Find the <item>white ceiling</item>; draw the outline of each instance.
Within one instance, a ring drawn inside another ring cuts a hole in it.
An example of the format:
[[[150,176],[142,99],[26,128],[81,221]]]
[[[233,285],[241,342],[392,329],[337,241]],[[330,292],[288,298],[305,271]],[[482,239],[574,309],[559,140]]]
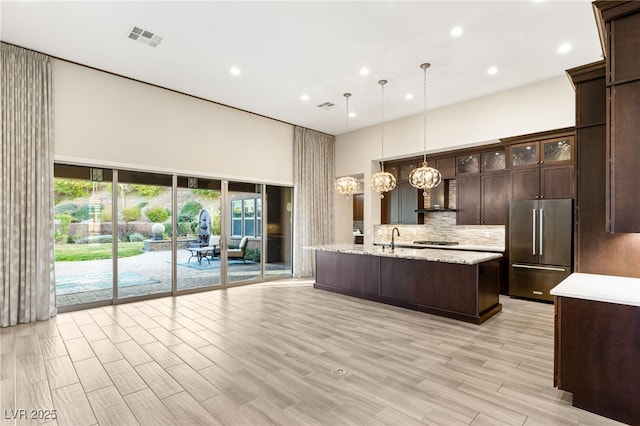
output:
[[[357,115],[348,122],[351,130],[377,124],[381,121],[381,91],[377,80],[388,79],[384,96],[385,121],[418,113],[423,109],[423,73],[419,66],[423,61],[433,64],[427,72],[427,107],[431,109],[565,74],[566,69],[599,60],[602,52],[590,1],[353,1],[260,1],[256,2],[238,1],[0,1],[2,41],[103,70],[273,118],[331,134],[345,133],[346,121],[344,92],[351,92],[350,110]],[[156,49],[126,38],[134,25],[164,37]],[[453,26],[461,26],[465,33],[456,39],[449,34]],[[570,43],[573,49],[562,55],[556,50],[563,43]],[[337,105],[325,111],[316,106],[327,101]],[[237,77],[228,73],[232,65],[242,70]],[[490,65],[500,69],[496,75],[486,74]],[[371,71],[367,77],[358,73],[363,66]],[[309,94],[309,101],[299,99],[302,93]],[[406,93],[414,94],[414,100],[406,101]]]

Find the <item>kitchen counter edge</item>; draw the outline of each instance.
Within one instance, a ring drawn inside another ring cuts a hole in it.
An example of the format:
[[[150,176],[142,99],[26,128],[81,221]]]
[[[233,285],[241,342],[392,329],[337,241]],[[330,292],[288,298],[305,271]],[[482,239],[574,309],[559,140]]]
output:
[[[387,247],[379,246],[348,244],[332,244],[319,246],[303,247],[306,249],[337,252],[350,254],[369,255],[384,257],[388,257],[438,262],[464,264],[473,265],[492,260],[502,258],[502,254],[493,252],[478,252],[474,251],[427,248],[421,248],[417,249],[404,247],[397,247],[393,250]]]
[[[640,307],[640,278],[623,277],[615,276],[581,273],[573,273],[550,291],[550,294],[554,296],[567,297],[602,302],[613,303]]]

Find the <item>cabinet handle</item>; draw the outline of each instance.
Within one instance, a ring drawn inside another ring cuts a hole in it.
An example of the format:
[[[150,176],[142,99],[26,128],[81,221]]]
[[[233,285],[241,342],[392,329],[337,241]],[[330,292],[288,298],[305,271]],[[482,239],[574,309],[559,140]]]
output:
[[[532,209],[532,254],[536,256],[536,249],[535,245],[536,241],[536,209]]]
[[[552,271],[565,272],[566,268],[557,267],[543,266],[538,266],[522,264],[513,264],[512,266],[515,268],[530,269],[543,270],[548,271]]]
[[[541,257],[543,254],[543,208],[539,209],[540,213],[540,221],[539,240],[539,253]]]

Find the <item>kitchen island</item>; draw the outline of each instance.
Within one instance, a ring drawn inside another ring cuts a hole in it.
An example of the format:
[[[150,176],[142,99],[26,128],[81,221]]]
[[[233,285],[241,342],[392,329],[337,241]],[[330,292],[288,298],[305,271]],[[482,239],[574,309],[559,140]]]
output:
[[[502,310],[499,300],[499,261],[502,255],[495,253],[423,248],[391,248],[382,246],[341,244],[314,247],[316,254],[316,275],[315,288],[357,297],[473,323],[480,324]]]

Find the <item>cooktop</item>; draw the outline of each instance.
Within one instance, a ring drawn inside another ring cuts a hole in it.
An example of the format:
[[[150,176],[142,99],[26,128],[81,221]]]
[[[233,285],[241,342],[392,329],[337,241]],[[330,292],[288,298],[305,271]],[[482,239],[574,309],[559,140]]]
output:
[[[414,244],[434,245],[456,245],[460,244],[458,242],[448,241],[430,241],[426,240],[428,241],[414,241]]]

